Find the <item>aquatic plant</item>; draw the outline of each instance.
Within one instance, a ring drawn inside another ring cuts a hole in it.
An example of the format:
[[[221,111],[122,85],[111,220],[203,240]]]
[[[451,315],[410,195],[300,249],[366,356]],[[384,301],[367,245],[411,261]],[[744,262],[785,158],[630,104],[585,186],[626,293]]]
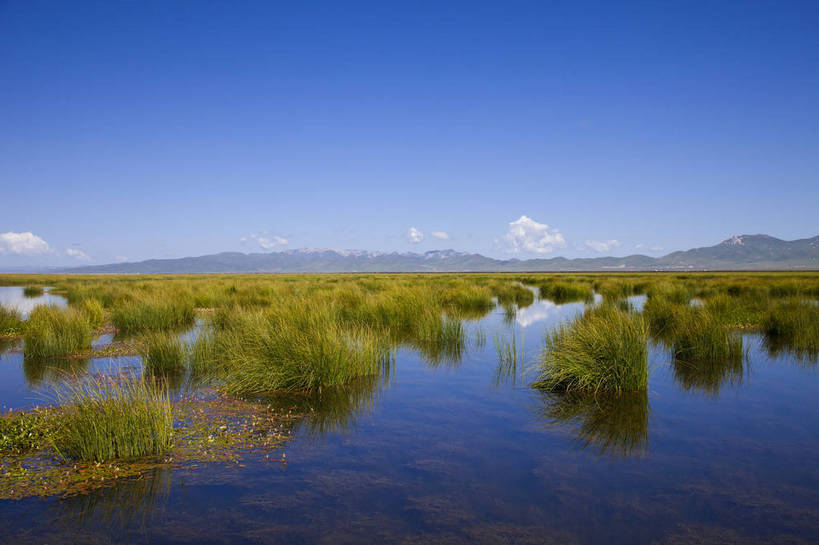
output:
[[[114,308],[112,314],[112,322],[121,332],[130,333],[147,330],[171,330],[191,326],[195,319],[195,311],[191,301],[177,297],[170,299],[143,299],[127,302]]]
[[[187,356],[186,346],[179,340],[178,336],[170,332],[150,332],[141,338],[139,344],[139,352],[142,357],[144,366],[149,373],[161,375],[166,373],[179,371],[184,369]]]
[[[102,306],[97,299],[86,299],[80,304],[79,308],[93,329],[98,329],[104,324],[104,311]]]
[[[23,412],[19,411],[0,415],[0,454],[18,454],[41,448],[48,434],[49,422],[40,411]]]
[[[23,329],[23,325],[22,318],[17,310],[8,308],[0,305],[0,335],[13,335],[21,333]]]
[[[706,308],[683,306],[677,314],[673,331],[673,351],[675,359],[691,362],[706,361],[724,361],[741,362],[744,355],[741,335],[725,326],[718,317]]]
[[[593,295],[592,287],[588,284],[584,283],[551,282],[539,285],[539,291],[541,299],[548,299],[558,304],[579,301],[586,301],[591,299]]]
[[[774,349],[787,349],[804,357],[815,360],[819,354],[819,305],[808,301],[793,299],[774,305],[766,314],[763,321],[763,328],[769,346]]]
[[[552,390],[613,391],[633,391],[646,389],[648,380],[647,356],[648,328],[641,315],[621,311],[611,304],[588,310],[572,322],[558,326],[546,336],[545,347],[540,359],[535,387]]]
[[[167,390],[161,386],[134,375],[78,378],[68,381],[56,394],[62,408],[59,418],[59,423],[50,439],[53,448],[58,455],[67,460],[79,460],[93,462],[102,462],[118,458],[125,458],[163,454],[171,446],[173,419]]]
[[[65,356],[90,348],[92,339],[92,329],[85,316],[75,309],[50,306],[38,306],[31,313],[26,323],[24,349],[25,356],[31,358],[39,358]]]
[[[23,289],[23,296],[30,298],[37,297],[43,295],[44,291],[43,286],[25,286]]]

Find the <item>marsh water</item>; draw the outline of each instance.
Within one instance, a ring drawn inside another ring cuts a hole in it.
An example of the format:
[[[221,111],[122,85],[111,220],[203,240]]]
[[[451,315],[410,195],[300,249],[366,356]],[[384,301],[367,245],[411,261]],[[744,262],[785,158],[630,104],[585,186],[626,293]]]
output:
[[[819,376],[816,363],[782,351],[772,354],[757,334],[743,335],[747,356],[742,365],[678,366],[661,346],[650,347],[650,386],[647,394],[617,398],[547,395],[529,388],[525,369],[539,352],[545,331],[583,311],[583,303],[559,305],[540,300],[511,317],[501,309],[466,325],[472,336],[463,357],[432,361],[409,349],[398,350],[390,377],[361,384],[337,395],[298,401],[313,410],[294,428],[294,438],[284,447],[287,463],[272,463],[249,453],[240,463],[220,463],[156,471],[151,477],[68,498],[36,498],[0,502],[0,541],[7,543],[697,543],[819,543]],[[8,345],[0,359],[0,406],[23,408],[42,402],[54,373],[27,362],[16,346]],[[521,361],[499,365],[495,339],[513,339]],[[85,361],[72,364],[92,371],[120,365],[140,366],[139,358]]]

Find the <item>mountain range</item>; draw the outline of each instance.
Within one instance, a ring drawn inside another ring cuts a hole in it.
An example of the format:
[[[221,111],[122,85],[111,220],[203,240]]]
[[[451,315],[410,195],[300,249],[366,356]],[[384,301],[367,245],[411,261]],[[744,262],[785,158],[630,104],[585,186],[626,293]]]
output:
[[[819,237],[787,241],[766,235],[759,234],[734,236],[714,246],[674,252],[658,258],[638,254],[621,257],[606,257],[569,259],[565,257],[499,260],[478,254],[446,250],[417,253],[377,252],[310,248],[264,253],[249,253],[229,252],[193,257],[151,260],[70,268],[61,271],[71,273],[302,273],[337,272],[486,272],[619,271],[728,270],[819,270]]]

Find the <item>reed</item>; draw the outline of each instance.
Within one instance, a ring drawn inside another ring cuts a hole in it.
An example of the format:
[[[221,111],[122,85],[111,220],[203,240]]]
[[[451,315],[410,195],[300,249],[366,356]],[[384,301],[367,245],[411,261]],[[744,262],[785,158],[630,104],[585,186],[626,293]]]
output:
[[[725,326],[716,315],[704,307],[682,307],[677,316],[673,334],[673,351],[675,359],[689,362],[710,361],[728,361],[741,363],[744,355],[741,335]]]
[[[105,318],[104,310],[100,302],[96,299],[86,299],[80,304],[79,308],[82,313],[93,329],[98,329],[103,325]]]
[[[160,376],[169,373],[173,373],[184,370],[187,357],[186,347],[173,332],[152,332],[143,336],[139,344],[139,352],[142,357],[144,366],[149,373]]]
[[[636,391],[646,389],[648,381],[647,354],[648,326],[640,315],[621,311],[611,304],[587,311],[571,323],[559,326],[547,335],[534,386],[550,390],[613,391]]]
[[[66,356],[90,348],[92,339],[92,329],[85,316],[80,312],[70,308],[64,309],[52,306],[38,306],[32,311],[26,324],[25,331],[24,352],[26,357],[35,358],[40,358]]]
[[[23,289],[23,294],[25,297],[32,298],[41,296],[44,292],[43,286],[25,286]]]
[[[812,302],[796,299],[791,299],[773,306],[766,314],[763,321],[763,328],[768,344],[774,347],[786,349],[808,358],[816,360],[819,353],[819,305]]]

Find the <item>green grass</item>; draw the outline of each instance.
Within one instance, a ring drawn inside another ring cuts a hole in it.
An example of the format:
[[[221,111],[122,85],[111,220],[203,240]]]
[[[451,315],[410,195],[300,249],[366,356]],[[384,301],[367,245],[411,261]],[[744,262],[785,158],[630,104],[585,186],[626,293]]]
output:
[[[741,335],[724,325],[717,316],[706,308],[686,306],[682,308],[677,317],[673,332],[673,351],[675,359],[688,362],[719,361],[742,362],[744,355]]]
[[[177,373],[185,369],[187,357],[186,346],[180,341],[177,335],[171,332],[151,332],[141,338],[139,344],[139,352],[143,360],[144,368],[151,374],[160,376]]]
[[[172,330],[191,326],[195,320],[195,310],[191,301],[178,298],[168,300],[156,298],[157,299],[141,299],[127,302],[114,308],[112,314],[112,321],[115,327],[122,333],[131,333],[149,330]]]
[[[93,462],[103,462],[114,459],[164,454],[171,445],[173,422],[171,407],[167,392],[163,387],[134,376],[116,377],[105,377],[76,379],[67,383],[64,390],[58,392],[59,403],[63,406],[56,429],[50,439],[55,452],[63,459]]]
[[[23,329],[23,323],[19,312],[15,309],[11,309],[1,306],[0,307],[0,335],[16,335],[22,333]]]
[[[211,361],[218,366],[223,389],[229,393],[241,395],[257,395],[282,390],[320,390],[327,387],[340,386],[358,377],[379,374],[389,355],[389,348],[370,328],[344,326],[337,320],[331,307],[303,301],[299,304],[262,311],[237,311],[226,317],[227,322],[215,330],[213,339],[208,341]]]
[[[588,284],[582,283],[552,282],[539,285],[539,291],[541,299],[547,299],[559,304],[581,301],[586,301],[591,299],[593,295],[592,287]]]
[[[30,298],[38,297],[43,295],[44,291],[43,287],[39,286],[25,286],[23,289],[23,296]]]
[[[31,313],[25,327],[24,353],[27,358],[42,358],[66,356],[91,348],[92,339],[92,328],[84,315],[80,312],[70,308],[65,309],[51,306],[38,306]]]
[[[648,379],[647,356],[648,326],[640,315],[624,312],[611,305],[606,305],[588,311],[570,323],[559,326],[547,334],[544,351],[539,362],[538,373],[534,386],[550,390],[581,391],[635,391],[647,389]]]
[[[775,349],[784,349],[806,358],[816,360],[819,355],[819,305],[807,301],[792,299],[780,303],[772,307],[766,314],[763,320],[763,328],[768,344]]]
[[[100,302],[96,299],[86,299],[79,305],[79,309],[83,314],[93,329],[98,329],[103,325],[105,316],[103,308]]]

